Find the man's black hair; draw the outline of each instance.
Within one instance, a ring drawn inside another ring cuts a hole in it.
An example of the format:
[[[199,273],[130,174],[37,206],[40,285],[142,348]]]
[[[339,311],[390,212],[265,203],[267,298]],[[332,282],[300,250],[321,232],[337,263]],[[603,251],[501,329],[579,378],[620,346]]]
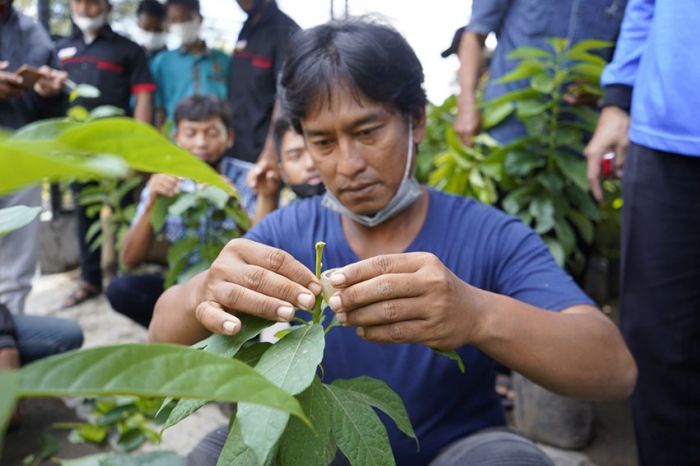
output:
[[[160,2],[156,0],[141,0],[137,8],[137,16],[144,14],[155,17],[160,20],[164,21],[166,17],[166,11],[164,5]]]
[[[201,15],[200,10],[200,5],[199,0],[166,0],[166,7],[178,5],[190,11],[193,11],[200,15]]]
[[[174,112],[174,118],[176,126],[183,120],[189,121],[202,122],[214,117],[220,117],[228,131],[232,129],[232,114],[228,103],[217,97],[209,95],[192,95],[179,101]]]
[[[290,120],[285,117],[279,117],[274,121],[273,126],[273,139],[275,150],[279,160],[281,161],[282,157],[282,146],[284,138],[288,131],[292,130],[296,132],[292,126]]]
[[[365,18],[355,18],[347,20],[330,22],[310,29],[297,32],[291,39],[281,74],[281,85],[280,96],[283,109],[288,114],[295,129],[301,133],[300,119],[304,117],[320,95],[330,102],[335,83],[346,86],[355,94],[361,94],[378,103],[394,105],[406,116],[423,116],[427,100],[422,84],[424,79],[422,67],[414,51],[400,33],[389,26],[377,23]]]

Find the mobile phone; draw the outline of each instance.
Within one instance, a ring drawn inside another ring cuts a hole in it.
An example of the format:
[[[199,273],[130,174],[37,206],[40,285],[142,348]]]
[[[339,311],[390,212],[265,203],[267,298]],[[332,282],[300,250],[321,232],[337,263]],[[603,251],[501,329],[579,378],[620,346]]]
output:
[[[43,76],[38,69],[30,65],[25,64],[18,68],[15,73],[20,76],[21,76],[23,80],[21,86],[27,89],[33,88],[36,82]]]

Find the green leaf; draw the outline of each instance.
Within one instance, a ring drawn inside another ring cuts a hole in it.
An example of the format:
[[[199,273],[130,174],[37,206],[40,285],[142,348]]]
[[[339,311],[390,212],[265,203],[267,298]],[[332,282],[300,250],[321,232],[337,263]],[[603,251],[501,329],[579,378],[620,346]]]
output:
[[[533,61],[521,61],[514,69],[495,81],[498,83],[507,83],[517,81],[524,79],[531,78],[540,72],[546,70],[545,65],[539,62]]]
[[[603,67],[597,65],[593,65],[588,63],[577,63],[569,68],[570,71],[575,73],[594,82],[599,82],[603,69]]]
[[[556,54],[560,54],[567,48],[568,44],[568,40],[565,38],[556,37],[552,37],[547,39],[548,44],[549,43]]]
[[[28,124],[17,130],[13,133],[10,139],[14,141],[23,141],[27,142],[36,141],[47,141],[56,137],[69,129],[79,126],[81,123],[67,119],[63,118],[57,118],[41,120]]]
[[[0,387],[3,387],[0,391],[0,458],[2,455],[2,451],[5,429],[10,418],[14,412],[17,398],[17,394],[19,386],[19,375],[18,371],[2,370],[0,373]]]
[[[588,218],[595,221],[599,220],[600,216],[597,204],[595,204],[587,189],[582,189],[576,185],[569,185],[565,187],[566,195],[582,214]]]
[[[295,395],[302,392],[312,384],[318,366],[322,360],[325,343],[323,327],[319,324],[302,326],[275,344],[264,354],[254,369],[286,392]],[[258,459],[262,463],[277,443],[288,421],[288,414],[270,409],[240,402],[236,419],[240,424],[245,443],[255,452]]]
[[[262,356],[273,344],[266,342],[259,342],[251,345],[243,349],[236,354],[235,358],[239,360],[245,364],[251,366],[251,367],[257,365]]]
[[[461,373],[464,374],[465,372],[465,367],[462,359],[460,355],[454,350],[446,350],[432,349],[435,353],[448,358],[451,360],[455,361]]]
[[[23,397],[54,396],[97,396],[120,395],[174,397],[260,404],[305,418],[297,401],[287,393],[278,388],[252,369],[238,361],[183,346],[163,344],[129,344],[95,348],[70,352],[40,360],[23,367],[20,371],[19,395]],[[206,384],[200,382],[206,380]]]
[[[543,58],[546,59],[551,59],[551,54],[547,51],[536,47],[528,46],[519,47],[508,53],[507,58],[510,59],[528,59],[526,60]]]
[[[146,442],[146,438],[144,434],[140,429],[134,428],[126,431],[121,434],[117,443],[117,448],[122,451],[130,452],[138,448]]]
[[[196,237],[185,237],[177,241],[176,241],[169,246],[167,256],[169,265],[185,259],[193,253],[200,239]]]
[[[101,232],[102,228],[102,223],[101,219],[98,218],[98,219],[92,222],[86,233],[85,239],[87,242],[91,242],[93,238],[95,238],[96,235]]]
[[[591,243],[594,238],[594,228],[593,224],[590,219],[583,215],[577,211],[572,209],[566,213],[567,216],[586,243]]]
[[[229,199],[229,195],[224,191],[219,188],[212,186],[205,186],[202,190],[198,191],[198,196],[207,200],[212,204],[218,209],[223,209],[227,203]]]
[[[93,424],[86,423],[81,425],[76,429],[81,438],[88,442],[92,443],[99,444],[103,442],[107,436],[107,427]]]
[[[194,192],[185,192],[179,194],[177,198],[170,206],[168,212],[169,215],[177,216],[181,216],[189,209],[196,205],[198,200],[197,194]]]
[[[576,242],[575,235],[573,230],[568,223],[564,218],[557,218],[554,228],[556,238],[561,245],[564,251],[566,258],[573,252],[576,247]]]
[[[240,425],[237,419],[231,424],[227,438],[218,459],[217,466],[232,466],[236,465],[255,466],[266,466],[265,464],[261,465],[254,451],[244,443]]]
[[[564,250],[559,242],[551,238],[546,237],[543,238],[556,262],[562,267],[564,266],[566,260],[566,256]]]
[[[552,102],[548,100],[546,101],[531,99],[533,100],[524,100],[517,102],[516,107],[517,116],[522,119],[527,118],[534,115],[539,115],[545,112],[552,106]]]
[[[109,454],[100,460],[99,466],[185,466],[185,459],[181,457],[174,452],[166,451],[153,451],[134,456],[129,455],[122,453],[115,453]]]
[[[515,149],[507,154],[504,161],[504,168],[506,173],[511,176],[522,177],[526,177],[536,169],[545,166],[546,162],[546,158],[536,152],[523,150],[519,149]]]
[[[580,51],[569,51],[567,54],[567,59],[571,61],[584,62],[596,66],[600,67],[601,69],[605,67],[607,63],[603,58],[598,55],[586,52]]]
[[[19,229],[31,223],[41,211],[41,207],[14,206],[9,208],[0,209],[0,237]]]
[[[246,315],[239,315],[242,324],[239,332],[235,335],[231,336],[214,334],[191,347],[197,349],[201,349],[206,352],[219,355],[228,358],[232,358],[246,342],[254,338],[265,328],[269,326],[271,322],[257,317]],[[163,431],[173,426],[193,413],[206,404],[207,400],[191,400],[183,399],[178,402],[171,412],[162,429]],[[168,402],[167,399],[164,404]]]
[[[74,100],[78,98],[84,98],[91,99],[98,98],[101,94],[100,90],[96,87],[88,84],[78,84],[72,91],[70,97],[70,101]]]
[[[583,157],[579,157],[565,152],[558,152],[554,158],[562,173],[580,189],[586,191],[588,190],[587,171],[587,166],[586,161]]]
[[[373,466],[394,466],[395,462],[385,427],[371,406],[355,397],[351,391],[335,385],[325,385],[332,407],[332,430],[338,446],[352,465]]]
[[[569,49],[566,56],[570,59],[572,54],[584,53],[594,49],[609,48],[613,47],[615,45],[614,42],[607,41],[595,39],[587,39],[576,43]]]
[[[373,378],[365,376],[361,376],[351,379],[340,379],[333,382],[331,385],[345,389],[360,401],[370,405],[382,411],[392,419],[403,433],[419,442],[413,429],[405,407],[400,397],[383,381]],[[434,350],[436,353],[447,356],[448,351],[438,351]],[[461,358],[457,354],[457,358],[461,361]],[[464,372],[462,363],[462,372]]]
[[[57,141],[79,151],[98,154],[112,154],[124,159],[133,169],[154,173],[162,173],[188,178],[215,186],[235,195],[235,190],[229,186],[213,168],[159,134],[157,130],[151,126],[126,117],[115,117],[95,120],[67,130],[57,138]]]
[[[93,120],[101,118],[124,116],[125,114],[124,110],[118,107],[109,105],[102,105],[95,108],[89,112],[88,119]]]
[[[482,125],[485,130],[496,126],[504,120],[514,111],[515,107],[512,102],[504,102],[506,103],[490,105],[484,108],[482,112]]]
[[[503,200],[503,208],[509,215],[517,215],[521,208],[527,201],[533,189],[531,185],[523,185],[510,192]]]
[[[326,466],[332,462],[336,452],[336,444],[332,432],[332,405],[327,392],[320,380],[316,377],[310,387],[298,396],[302,408],[309,418],[314,426],[313,430],[296,419],[291,419],[281,439],[279,449],[279,457],[282,465]]]
[[[532,216],[537,220],[535,231],[539,234],[543,234],[552,229],[555,223],[554,214],[554,206],[550,198],[535,197],[530,204],[529,211]]]
[[[522,99],[526,99],[535,98],[539,97],[540,95],[537,91],[531,88],[524,88],[511,91],[505,94],[485,102],[480,103],[481,108],[486,108],[490,106],[495,106],[510,102],[516,102]]]
[[[89,156],[69,155],[64,152],[51,154],[46,152],[45,142],[31,142],[6,139],[0,141],[0,194],[9,193],[25,186],[32,185],[46,178],[52,181],[58,181],[78,179],[95,179],[107,176],[116,177],[125,175],[127,171],[126,165],[118,158],[107,156]],[[55,144],[55,148],[59,148],[61,144]]]
[[[541,72],[533,77],[530,84],[531,88],[543,94],[550,94],[555,88],[554,80],[552,78],[547,72]]]
[[[162,229],[165,223],[168,213],[169,209],[174,199],[166,197],[160,196],[157,197],[151,210],[151,224],[153,228],[154,232],[159,233]]]
[[[69,108],[67,112],[67,117],[75,121],[79,121],[81,122],[87,120],[89,116],[89,112],[85,107],[81,106],[74,106]]]

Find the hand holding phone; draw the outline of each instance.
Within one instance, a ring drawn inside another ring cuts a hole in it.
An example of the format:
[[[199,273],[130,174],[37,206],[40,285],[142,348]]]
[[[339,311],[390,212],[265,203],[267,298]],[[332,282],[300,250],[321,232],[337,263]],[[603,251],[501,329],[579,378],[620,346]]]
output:
[[[43,77],[43,74],[36,68],[30,65],[25,64],[16,70],[16,74],[22,78],[21,86],[25,89],[29,90],[33,88],[37,81]]]
[[[22,78],[15,73],[5,71],[10,64],[6,61],[0,61],[0,100],[6,100],[18,97],[26,90],[21,86]]]

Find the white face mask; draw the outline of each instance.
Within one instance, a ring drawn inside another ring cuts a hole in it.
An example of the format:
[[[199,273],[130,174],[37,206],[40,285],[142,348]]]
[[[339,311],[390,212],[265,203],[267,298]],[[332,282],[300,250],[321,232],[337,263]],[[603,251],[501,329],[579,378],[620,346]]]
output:
[[[201,27],[201,19],[195,19],[191,21],[182,23],[172,23],[169,27],[169,32],[173,40],[173,45],[176,49],[181,46],[191,44],[199,39]]]
[[[157,33],[143,30],[139,28],[135,31],[137,31],[134,35],[134,40],[140,45],[148,51],[155,51],[164,48],[166,45],[167,37],[167,33]]]
[[[372,227],[380,224],[393,217],[404,210],[419,198],[422,192],[420,185],[411,173],[411,169],[413,157],[413,139],[412,122],[409,117],[409,129],[408,148],[404,175],[401,183],[394,197],[378,212],[371,216],[356,214],[351,211],[340,202],[330,191],[326,191],[322,204],[325,207],[347,217],[356,222],[365,226]]]
[[[95,17],[80,16],[74,15],[72,16],[72,20],[79,29],[84,33],[93,33],[99,30],[106,22],[106,12],[103,13]]]

